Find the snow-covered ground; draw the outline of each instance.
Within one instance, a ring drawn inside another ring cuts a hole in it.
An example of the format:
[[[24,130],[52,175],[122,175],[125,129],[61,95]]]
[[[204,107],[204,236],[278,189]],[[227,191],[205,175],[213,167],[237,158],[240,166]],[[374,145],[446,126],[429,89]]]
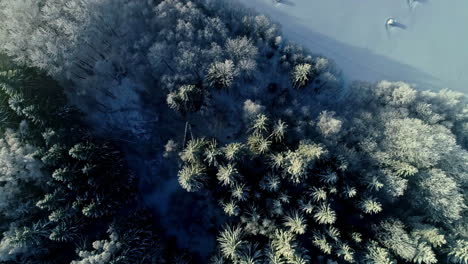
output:
[[[413,84],[420,89],[433,89],[448,88],[460,91],[468,92],[468,0],[414,0],[410,3],[406,0],[283,0],[278,5],[272,0],[239,0],[247,6],[267,15],[280,24],[286,37],[307,47],[312,51],[334,59],[343,71],[346,80],[361,80],[376,81],[381,79],[406,81]],[[392,27],[387,31],[385,24],[388,18],[393,18],[407,28]]]

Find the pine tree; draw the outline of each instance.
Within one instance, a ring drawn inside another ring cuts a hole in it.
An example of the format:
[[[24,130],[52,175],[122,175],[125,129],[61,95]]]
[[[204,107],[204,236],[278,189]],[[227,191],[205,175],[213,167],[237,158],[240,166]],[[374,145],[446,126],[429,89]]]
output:
[[[232,190],[232,197],[237,200],[240,201],[246,201],[249,197],[249,188],[243,183],[238,183],[240,184],[235,184],[235,185]]]
[[[432,211],[431,217],[436,221],[444,220],[447,221],[453,221],[461,218],[461,212],[467,208],[457,183],[451,178],[445,175],[443,171],[436,169],[434,169],[425,174],[419,183],[420,189],[420,193],[414,196],[419,198],[417,203],[424,207],[429,211]]]
[[[275,231],[274,236],[271,243],[272,247],[275,251],[278,254],[288,260],[292,259],[294,257],[296,250],[297,245],[296,247],[295,237],[293,233],[279,229]]]
[[[323,188],[318,188],[314,187],[311,193],[312,197],[315,202],[325,201],[327,198],[327,193],[325,189]]]
[[[287,214],[284,218],[284,226],[288,228],[290,232],[300,235],[305,233],[306,231],[307,225],[304,218],[303,217],[298,211],[294,211],[289,214]]]
[[[317,233],[313,235],[312,243],[324,253],[327,254],[331,254],[332,252],[332,247],[330,243],[329,243],[324,235],[319,233]]]
[[[389,253],[386,249],[379,246],[376,241],[371,241],[369,245],[367,246],[368,250],[365,256],[365,259],[366,263],[373,264],[394,264],[396,263],[391,257]]]
[[[420,239],[421,240],[425,241],[434,247],[434,248],[441,247],[447,243],[446,239],[444,234],[441,234],[440,230],[434,227],[432,227],[428,225],[416,225],[415,231],[414,229],[411,234],[412,236]]]
[[[354,256],[354,252],[351,248],[350,246],[345,243],[341,243],[338,248],[337,255],[339,257],[346,261],[346,262],[353,263],[355,262]]]
[[[308,81],[309,82],[312,77],[312,65],[306,63],[304,64],[300,64],[295,66],[292,73],[292,83],[295,88],[302,88],[307,85]]]
[[[232,200],[225,202],[221,202],[221,204],[223,208],[224,213],[228,216],[234,217],[232,216],[238,216],[239,214],[239,207],[236,201]]]
[[[188,141],[186,146],[182,152],[181,152],[180,156],[183,161],[189,162],[191,163],[203,160],[202,158],[203,150],[207,143],[208,142],[204,139],[193,139],[195,140],[190,140]]]
[[[404,224],[400,221],[392,219],[382,223],[379,231],[377,235],[380,241],[384,246],[392,251],[392,252],[406,261],[412,261],[417,253],[417,244],[413,241],[404,228],[405,228]]]
[[[454,244],[453,248],[452,248],[448,254],[449,258],[449,262],[459,264],[464,264],[468,263],[468,241],[464,240],[457,240]]]
[[[314,215],[315,220],[320,224],[333,224],[336,220],[336,214],[330,207],[330,205],[325,203],[325,204],[320,205],[317,209]]]
[[[241,159],[242,157],[242,153],[244,149],[244,145],[240,143],[232,143],[227,145],[221,150],[225,153],[224,154],[225,158],[229,161],[237,161]]]
[[[424,242],[420,242],[417,247],[417,251],[415,257],[413,258],[413,262],[418,264],[425,263],[429,264],[430,263],[437,263],[438,261],[435,255],[430,246],[429,246]]]
[[[235,261],[239,258],[240,248],[243,245],[244,241],[242,241],[243,231],[241,227],[237,226],[236,227],[232,226],[226,226],[217,239],[219,243],[220,249],[224,257],[233,261]]]
[[[272,135],[274,139],[278,142],[282,142],[285,137],[287,131],[288,125],[280,119],[274,124]]]
[[[223,186],[228,185],[234,185],[236,182],[236,178],[238,178],[238,174],[237,170],[233,164],[227,164],[226,166],[220,165],[217,174],[217,178],[221,183]]]
[[[238,74],[238,70],[236,68],[234,64],[231,60],[227,60],[223,62],[216,62],[211,65],[208,70],[207,76],[207,80],[211,86],[211,87],[219,89],[229,89],[233,85],[234,81]]]
[[[182,85],[175,91],[169,93],[167,97],[167,103],[169,107],[183,114],[194,112],[199,110],[203,102],[203,92],[200,88],[195,85]]]
[[[259,134],[252,134],[248,139],[247,144],[251,152],[259,155],[267,153],[270,149],[271,144],[272,142],[266,138]]]
[[[369,214],[374,214],[378,213],[382,211],[382,206],[375,198],[369,197],[371,198],[365,198],[362,202],[361,200],[360,206],[364,213]]]
[[[197,163],[193,164],[191,164],[183,167],[179,172],[178,175],[178,179],[181,186],[186,190],[190,192],[197,191],[201,189],[206,179],[205,168],[201,165]]]

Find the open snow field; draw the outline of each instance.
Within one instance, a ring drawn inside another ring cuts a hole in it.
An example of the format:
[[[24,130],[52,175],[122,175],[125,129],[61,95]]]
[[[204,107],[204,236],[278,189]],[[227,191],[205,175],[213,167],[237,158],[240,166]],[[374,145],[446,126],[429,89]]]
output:
[[[413,84],[420,89],[435,89],[448,88],[468,92],[468,0],[423,0],[408,2],[408,0],[284,0],[278,4],[271,0],[238,0],[246,5],[268,15],[282,26],[284,35],[290,40],[300,43],[312,51],[334,59],[342,70],[347,81],[358,80],[377,81],[383,79],[395,81],[402,80]],[[385,25],[388,18],[393,18],[407,28],[391,27],[387,30]]]

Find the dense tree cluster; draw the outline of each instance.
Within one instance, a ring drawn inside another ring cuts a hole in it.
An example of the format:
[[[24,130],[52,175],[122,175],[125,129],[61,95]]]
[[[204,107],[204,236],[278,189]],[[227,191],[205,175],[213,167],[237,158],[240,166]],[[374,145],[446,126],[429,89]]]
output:
[[[61,83],[70,95],[71,102],[80,106],[81,111],[89,113],[88,118],[95,122],[95,129],[105,132],[110,129],[120,129],[126,131],[143,131],[141,123],[148,117],[137,110],[145,106],[139,96],[146,84],[151,83],[146,76],[150,76],[147,65],[146,53],[154,37],[150,33],[154,24],[149,21],[155,16],[152,11],[157,1],[100,0],[96,1],[76,0],[47,0],[43,1],[29,0],[24,1],[2,0],[0,4],[0,13],[2,17],[2,25],[0,29],[2,51],[13,57],[15,61],[43,70]]]
[[[133,174],[128,169],[122,154],[111,142],[96,138],[81,120],[80,113],[68,105],[63,91],[58,84],[38,71],[8,63],[8,58],[3,57],[0,79],[2,124],[1,129],[3,136],[0,142],[0,165],[1,177],[0,216],[1,222],[0,263],[65,263],[80,257],[84,259],[75,263],[113,263],[134,263],[138,260],[142,263],[155,263],[151,259],[162,255],[156,249],[162,245],[155,234],[147,213],[142,211],[127,219],[122,219],[121,213],[133,211],[129,206],[135,204],[136,184]],[[80,247],[87,247],[92,240],[95,251],[89,252],[84,249],[77,256],[75,251]],[[105,229],[111,224],[109,233],[111,241],[98,240],[105,234]],[[95,252],[108,250],[113,252]]]
[[[2,50],[18,61],[44,70],[60,81],[65,82],[72,100],[83,112],[92,113],[87,118],[94,121],[96,128],[108,131],[122,130],[140,135],[151,130],[146,124],[155,118],[145,108],[171,115],[158,105],[167,101],[170,107],[185,115],[200,110],[201,118],[214,118],[224,126],[237,127],[240,121],[234,113],[240,110],[234,101],[257,100],[265,101],[277,97],[276,87],[305,87],[308,83],[316,89],[339,86],[341,82],[340,73],[326,58],[309,56],[299,45],[283,43],[278,27],[267,18],[230,1],[215,1],[147,0],[143,1],[113,0],[86,1],[82,0],[63,1],[47,0],[41,2],[30,0],[23,1],[1,0],[0,13],[5,21],[0,28]],[[225,115],[218,114],[224,108]],[[225,109],[227,104],[232,105],[229,109]],[[148,105],[147,99],[153,100]]]
[[[291,119],[288,109],[283,112],[281,107],[256,116],[240,140],[219,146],[216,141],[202,138],[189,141],[180,155],[183,165],[178,175],[181,186],[188,191],[209,190],[218,200],[232,222],[219,235],[219,255],[214,258],[214,263],[308,263],[311,256],[324,255],[339,262],[362,263],[463,263],[467,262],[466,247],[461,245],[466,242],[468,152],[463,145],[466,132],[458,129],[468,120],[465,95],[444,90],[437,93],[416,91],[403,83],[392,83],[383,81],[374,85],[363,83],[355,83],[346,99],[348,107],[335,107],[333,112],[325,111],[304,117],[298,116]],[[442,107],[451,109],[444,113],[438,111]],[[420,111],[424,104],[424,114]]]

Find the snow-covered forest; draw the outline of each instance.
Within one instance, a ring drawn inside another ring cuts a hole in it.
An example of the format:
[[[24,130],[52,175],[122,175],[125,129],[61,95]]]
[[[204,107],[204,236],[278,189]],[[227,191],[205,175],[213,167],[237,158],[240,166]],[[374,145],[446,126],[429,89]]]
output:
[[[466,94],[446,89],[435,89],[393,80],[362,81],[342,71],[339,64],[283,36],[280,25],[270,18],[231,0],[0,0],[0,216],[0,263],[59,263],[82,264],[119,263],[211,263],[256,264],[343,263],[396,264],[468,263],[468,107]]]

